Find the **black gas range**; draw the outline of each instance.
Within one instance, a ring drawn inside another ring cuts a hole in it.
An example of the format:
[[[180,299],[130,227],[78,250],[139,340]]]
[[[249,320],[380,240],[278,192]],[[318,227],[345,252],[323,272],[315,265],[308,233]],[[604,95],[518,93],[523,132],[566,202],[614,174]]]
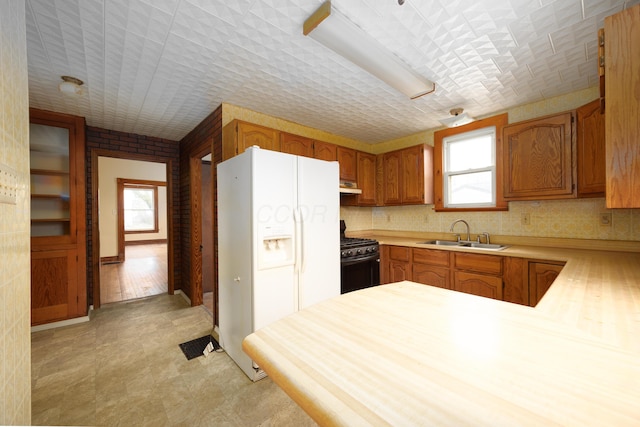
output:
[[[380,283],[379,264],[379,245],[377,241],[372,239],[358,238],[350,238],[345,236],[346,227],[345,223],[342,219],[340,222],[340,246],[341,268],[341,293],[345,293],[377,285]]]

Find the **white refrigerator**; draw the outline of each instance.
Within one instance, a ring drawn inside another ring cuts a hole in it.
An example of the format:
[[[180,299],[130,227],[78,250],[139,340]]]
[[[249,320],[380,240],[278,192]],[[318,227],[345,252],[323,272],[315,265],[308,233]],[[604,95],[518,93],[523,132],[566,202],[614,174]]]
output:
[[[251,147],[244,152],[219,164],[217,170],[218,212],[219,335],[221,347],[254,382],[266,375],[242,350],[242,341],[247,335],[279,319],[316,303],[340,294],[339,205],[339,166],[337,162],[330,162]]]

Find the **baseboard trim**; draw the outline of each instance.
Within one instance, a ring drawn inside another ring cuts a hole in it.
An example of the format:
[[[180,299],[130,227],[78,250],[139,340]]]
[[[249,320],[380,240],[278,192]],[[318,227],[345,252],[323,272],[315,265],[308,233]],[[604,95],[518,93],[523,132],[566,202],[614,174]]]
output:
[[[86,322],[90,322],[93,309],[93,305],[90,305],[88,314],[85,316],[69,319],[64,320],[45,324],[33,326],[31,328],[31,333],[36,332],[68,326]]]
[[[100,262],[102,265],[109,264],[117,263],[121,262],[121,261],[118,256],[112,256],[108,257],[102,257],[100,258]]]
[[[181,290],[177,290],[173,293],[176,294],[178,294],[182,296],[191,307],[191,301],[189,297]]]

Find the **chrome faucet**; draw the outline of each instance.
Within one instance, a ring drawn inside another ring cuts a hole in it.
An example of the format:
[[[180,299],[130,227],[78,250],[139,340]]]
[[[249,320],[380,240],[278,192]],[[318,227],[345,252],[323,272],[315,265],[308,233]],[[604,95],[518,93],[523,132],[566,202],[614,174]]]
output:
[[[454,227],[458,222],[462,222],[466,227],[467,236],[466,241],[467,242],[471,241],[470,240],[470,230],[469,225],[466,221],[462,219],[458,219],[452,223],[450,227],[450,231],[452,232],[454,231]],[[458,241],[460,241],[460,237],[458,234]]]

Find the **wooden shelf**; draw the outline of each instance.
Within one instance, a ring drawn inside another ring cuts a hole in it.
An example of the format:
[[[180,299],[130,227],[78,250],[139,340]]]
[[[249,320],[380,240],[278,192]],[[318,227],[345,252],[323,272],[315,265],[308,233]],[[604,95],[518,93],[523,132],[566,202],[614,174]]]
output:
[[[69,196],[65,196],[57,194],[31,194],[31,198],[34,199],[59,199],[65,202],[69,202]]]
[[[34,223],[53,223],[66,222],[70,222],[70,218],[57,218],[59,219],[53,218],[48,218],[38,219],[32,218],[31,221],[32,225]]]
[[[55,170],[43,169],[31,169],[30,173],[32,174],[30,175],[42,175],[61,176],[68,176],[70,172],[66,171]]]

